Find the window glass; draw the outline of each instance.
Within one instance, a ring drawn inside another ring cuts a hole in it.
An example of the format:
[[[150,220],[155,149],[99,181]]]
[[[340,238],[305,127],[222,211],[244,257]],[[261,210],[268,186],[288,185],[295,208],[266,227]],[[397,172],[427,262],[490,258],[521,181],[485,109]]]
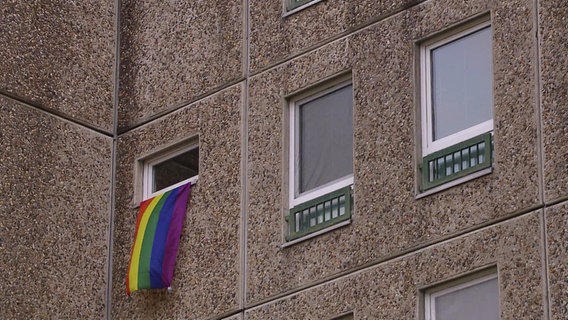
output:
[[[299,7],[305,4],[316,1],[314,0],[285,0],[287,10],[291,10]]]
[[[334,320],[353,320],[353,313],[349,313],[351,314],[344,315],[333,319]]]
[[[486,27],[473,33],[456,40],[435,48],[430,51],[431,56],[433,140],[437,140],[492,119],[492,108],[493,104],[492,91],[492,64],[491,27]]]
[[[185,180],[198,175],[199,161],[199,148],[194,148],[169,159],[154,165],[153,164],[152,171],[153,180],[151,192],[155,192],[168,187]]]
[[[464,320],[476,320],[480,319],[489,320],[499,320],[499,293],[497,276],[489,279],[460,286],[456,289],[444,290],[445,293],[439,294],[432,294],[432,301],[429,302],[434,304],[432,309],[433,313],[429,319],[434,320],[453,320],[457,319]]]
[[[353,142],[352,85],[347,85],[337,90],[299,105],[299,124],[298,129],[299,139],[298,143],[299,161],[299,189],[299,193],[303,193],[347,176],[353,174]]]

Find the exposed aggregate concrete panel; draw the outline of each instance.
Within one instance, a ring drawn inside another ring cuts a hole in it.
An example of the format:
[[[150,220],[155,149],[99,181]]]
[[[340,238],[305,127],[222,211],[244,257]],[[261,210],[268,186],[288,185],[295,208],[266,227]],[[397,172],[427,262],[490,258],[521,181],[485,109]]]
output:
[[[203,319],[221,315],[238,309],[240,298],[240,251],[241,189],[241,85],[235,85],[212,96],[183,108],[120,136],[118,147],[116,210],[113,263],[114,267],[112,306],[112,318],[126,318],[151,319],[161,318],[176,319]],[[199,136],[199,180],[192,188],[187,214],[182,233],[172,286],[174,292],[168,293],[163,290],[142,290],[134,292],[131,298],[126,297],[125,280],[138,210],[137,205],[141,197],[135,170],[137,159],[156,152],[172,143]]]
[[[224,320],[242,320],[243,318],[242,312],[241,314],[239,314],[225,318],[222,319]]]
[[[548,272],[549,282],[551,320],[559,320],[568,318],[568,203],[564,202],[555,206],[546,209],[547,239]]]
[[[0,195],[0,264],[1,276],[0,319],[102,319],[105,314],[108,256],[108,233],[110,205],[112,139],[25,105],[0,96],[0,151]]]
[[[113,129],[112,94],[114,89],[113,72],[115,49],[115,1],[108,0],[102,1],[28,1],[6,0],[0,2],[0,41],[2,49],[0,53],[0,91],[4,91],[45,108],[97,127],[108,132]]]
[[[352,1],[330,0],[322,1],[290,15],[283,16],[282,0],[250,0],[250,19],[251,31],[250,64],[251,70],[255,72],[308,49],[344,32],[362,25],[380,17],[388,16],[409,6],[418,3],[423,0],[408,0],[382,1],[370,0]]]
[[[182,105],[221,86],[234,81],[243,75],[243,16],[242,1],[236,0],[214,2],[181,0],[160,2],[127,0],[122,3],[121,58],[119,124],[123,129],[147,120],[163,112]]]
[[[535,81],[535,42],[531,1],[515,1],[504,3],[484,1],[429,1],[344,39],[339,40],[253,77],[250,83],[249,138],[249,161],[248,254],[248,281],[247,302],[253,303],[311,283],[317,282],[362,265],[383,260],[389,257],[534,207],[541,203],[538,187],[538,168]],[[417,41],[491,11],[494,46],[494,88],[495,156],[493,173],[429,196],[415,200],[417,150],[415,134],[417,103],[414,96],[418,85],[413,65]],[[351,225],[285,248],[280,247],[284,242],[286,224],[284,219],[288,206],[287,172],[288,128],[286,96],[348,69],[352,69],[354,93],[354,212]]]
[[[419,317],[420,291],[439,283],[469,275],[489,267],[496,267],[498,275],[500,303],[500,320],[542,319],[544,315],[544,280],[542,276],[542,255],[543,241],[541,237],[542,212],[535,212],[467,235],[434,245],[413,253],[281,298],[246,311],[246,320],[257,320],[270,319],[277,320],[330,319],[336,315],[348,312],[354,312],[354,319],[382,319],[386,320],[413,319],[424,319]]]
[[[539,1],[539,25],[541,69],[541,105],[543,132],[545,199],[548,202],[568,196],[568,67],[568,4],[563,0]]]

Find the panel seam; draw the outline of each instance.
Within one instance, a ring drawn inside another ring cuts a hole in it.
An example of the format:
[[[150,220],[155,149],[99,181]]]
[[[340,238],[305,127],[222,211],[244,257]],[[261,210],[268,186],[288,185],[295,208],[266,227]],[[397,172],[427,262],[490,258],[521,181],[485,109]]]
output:
[[[70,123],[79,126],[110,138],[113,137],[112,132],[107,131],[102,128],[96,126],[88,123],[87,121],[83,121],[79,119],[74,118],[60,111],[47,108],[31,101],[0,89],[0,96],[4,96],[6,98],[27,106],[36,110]]]
[[[108,240],[107,263],[107,277],[105,311],[105,318],[109,320],[112,318],[112,304],[113,282],[113,257],[114,235],[114,224],[116,201],[116,196],[115,194],[116,188],[117,159],[118,119],[119,94],[120,72],[120,32],[121,25],[120,21],[121,15],[121,0],[115,0],[114,4],[115,22],[115,58],[113,70],[113,80],[114,84],[113,93],[113,120],[112,143],[111,165],[110,198],[110,206],[108,222]]]
[[[243,0],[244,30],[244,39],[243,43],[244,47],[244,63],[243,67],[244,71],[244,83],[243,94],[241,124],[243,131],[241,137],[241,155],[242,159],[241,174],[242,179],[241,186],[241,216],[241,248],[241,294],[240,307],[242,311],[242,319],[245,320],[245,316],[247,297],[247,269],[248,263],[247,259],[248,253],[247,247],[248,231],[247,216],[248,218],[248,203],[249,199],[248,190],[248,128],[248,111],[249,95],[250,65],[250,4],[249,0]]]
[[[540,34],[540,23],[539,0],[534,0],[534,21],[533,25],[535,29],[534,31],[535,51],[535,93],[537,120],[537,149],[539,177],[539,192],[543,207],[542,210],[542,225],[541,229],[542,237],[542,264],[543,288],[543,310],[545,319],[550,319],[551,314],[550,305],[551,298],[549,289],[550,283],[548,268],[548,247],[547,212],[547,205],[545,197],[544,165],[545,161],[543,136],[542,99],[542,86],[540,65],[542,60],[540,44],[541,35]]]

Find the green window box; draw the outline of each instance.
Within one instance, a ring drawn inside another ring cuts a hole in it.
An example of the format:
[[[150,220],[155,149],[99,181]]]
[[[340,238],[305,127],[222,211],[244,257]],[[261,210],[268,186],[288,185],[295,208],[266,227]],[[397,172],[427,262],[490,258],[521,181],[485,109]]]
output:
[[[289,234],[285,240],[289,241],[296,239],[331,226],[342,221],[351,219],[352,203],[352,194],[351,185],[301,204],[291,209],[287,219],[289,227]]]
[[[423,158],[422,167],[422,191],[424,191],[483,169],[491,167],[492,163],[492,133],[488,132],[460,143],[433,153]]]

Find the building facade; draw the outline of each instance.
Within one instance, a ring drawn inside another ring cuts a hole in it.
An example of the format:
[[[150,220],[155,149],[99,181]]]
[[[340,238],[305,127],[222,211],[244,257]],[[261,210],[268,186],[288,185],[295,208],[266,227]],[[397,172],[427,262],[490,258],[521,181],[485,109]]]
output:
[[[568,319],[568,6],[564,0],[401,0],[381,1],[297,0],[183,1],[7,1],[0,2],[0,146],[0,256],[3,319],[409,319],[436,320],[458,315],[464,319]],[[194,180],[171,290],[142,290],[126,296],[125,281],[140,202],[173,183],[161,175],[158,165],[175,166],[177,156],[191,159],[192,168],[175,168],[176,175]]]

